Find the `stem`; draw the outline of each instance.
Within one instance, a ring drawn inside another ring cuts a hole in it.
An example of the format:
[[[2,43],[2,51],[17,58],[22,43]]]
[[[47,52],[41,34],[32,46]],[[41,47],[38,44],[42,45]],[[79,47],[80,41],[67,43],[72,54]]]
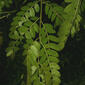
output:
[[[7,18],[11,15],[9,14],[3,16],[1,16],[0,19],[1,20],[5,18]]]
[[[0,13],[1,14],[7,14],[2,16],[1,15],[0,20],[6,18],[8,18],[11,14],[16,12],[16,10],[11,11],[1,12]]]
[[[14,10],[12,11],[0,11],[0,14],[5,14],[8,13],[6,14],[13,13],[14,13],[18,10]]]

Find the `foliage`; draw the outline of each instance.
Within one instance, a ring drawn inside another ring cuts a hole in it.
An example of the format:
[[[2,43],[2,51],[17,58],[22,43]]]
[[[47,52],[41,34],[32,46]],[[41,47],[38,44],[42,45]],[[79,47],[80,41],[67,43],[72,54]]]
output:
[[[4,7],[9,7],[10,5],[11,3],[12,5],[12,0],[0,0],[0,13]]]
[[[82,18],[81,17],[81,9],[80,11],[81,4],[81,0],[64,0],[64,4],[68,4],[64,7],[50,1],[42,1],[36,0],[32,2],[30,2],[26,5],[22,7],[20,11],[16,13],[16,15],[13,19],[13,23],[12,21],[10,31],[9,35],[10,41],[8,48],[6,50],[6,56],[7,56],[12,60],[16,60],[16,57],[23,57],[22,63],[26,68],[25,72],[22,72],[20,75],[19,80],[21,81],[20,84],[21,85],[60,85],[61,81],[60,77],[61,77],[59,62],[60,62],[59,57],[59,52],[63,50],[70,34],[72,38],[73,38],[76,32],[80,31],[80,22]],[[45,13],[45,15],[51,23],[45,22],[43,19],[43,13]],[[0,8],[2,9],[4,5]],[[10,0],[8,1],[11,2]],[[8,7],[8,4],[7,5]]]

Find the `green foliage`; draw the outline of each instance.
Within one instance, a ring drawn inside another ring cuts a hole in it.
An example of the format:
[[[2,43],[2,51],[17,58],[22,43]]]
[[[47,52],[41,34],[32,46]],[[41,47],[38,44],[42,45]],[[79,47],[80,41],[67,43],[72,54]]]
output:
[[[0,0],[0,12],[1,12],[3,7],[9,7],[10,5],[11,3],[12,5],[12,0]]]
[[[46,16],[55,24],[46,23],[41,20],[42,18],[42,14],[41,16],[42,10],[42,6],[44,6],[43,4],[39,4],[41,3],[38,1],[31,2],[29,3],[25,6],[21,8],[21,12],[20,10],[13,19],[13,22],[11,23],[10,34],[9,32],[9,37],[11,40],[7,49],[6,48],[7,56],[8,56],[12,59],[16,59],[16,55],[20,55],[21,57],[25,57],[25,58],[22,63],[26,66],[27,70],[27,74],[22,73],[21,75],[25,76],[23,78],[27,76],[26,81],[23,81],[25,80],[21,78],[21,85],[60,85],[61,81],[60,76],[61,78],[61,75],[59,71],[60,70],[60,66],[58,65],[60,61],[58,57],[59,57],[59,53],[65,46],[65,44],[68,38],[69,34],[73,37],[76,32],[79,31],[79,23],[81,19],[80,12],[80,0],[64,0],[66,1],[64,2],[69,4],[64,8],[54,3],[52,3],[50,2],[45,4],[45,12]],[[23,53],[19,54],[21,50],[22,48],[22,52]],[[54,29],[56,28],[60,28],[58,30]],[[40,14],[40,16],[37,15]],[[40,1],[42,2],[42,0]]]
[[[54,20],[54,27],[59,26],[63,20],[63,15],[62,17],[63,13],[63,7],[60,6],[53,3],[54,4],[49,3],[47,4],[46,4],[45,8],[45,12],[49,19],[51,19],[52,23]]]

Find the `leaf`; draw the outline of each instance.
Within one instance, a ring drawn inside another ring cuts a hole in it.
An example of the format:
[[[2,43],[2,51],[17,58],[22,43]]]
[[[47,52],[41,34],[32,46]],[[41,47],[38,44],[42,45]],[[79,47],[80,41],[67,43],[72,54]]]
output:
[[[52,49],[58,51],[59,48],[58,48],[56,44],[52,43],[49,43],[44,46],[47,48]]]
[[[33,27],[34,30],[37,34],[39,32],[39,28],[38,24],[34,24]]]
[[[53,22],[56,18],[56,16],[57,18],[56,13],[53,13],[51,18],[51,22]]]
[[[52,69],[52,75],[55,79],[57,76],[57,78],[61,76],[60,72],[55,69]]]
[[[19,16],[17,16],[12,19],[15,21],[20,21],[21,19],[21,17]]]
[[[67,36],[63,35],[65,36],[60,36],[59,38],[59,42],[65,42],[67,40]]]
[[[33,45],[39,50],[40,50],[40,46],[39,42],[35,41],[34,40]]]
[[[35,21],[39,18],[35,16],[36,17],[30,17],[31,22],[32,21]]]
[[[56,33],[56,31],[54,30],[52,25],[50,24],[44,24],[44,26],[45,30],[49,33]]]
[[[49,49],[46,51],[49,56],[58,57],[59,57],[59,55],[55,50]]]
[[[60,28],[58,34],[58,36],[65,36],[66,35],[67,36],[70,32],[70,31],[72,24],[67,21],[63,23]],[[66,26],[66,24],[67,24],[67,25]]]
[[[35,66],[33,66],[31,67],[32,71],[32,76],[34,74],[37,69],[37,67]]]
[[[45,9],[46,16],[48,14],[49,10],[49,6],[50,5],[46,4]]]
[[[61,18],[56,17],[56,18],[55,22],[54,27],[58,26],[62,23],[60,19]]]
[[[14,31],[14,35],[12,35],[14,39],[19,39],[19,35],[17,31]]]
[[[60,85],[61,81],[60,78],[56,77],[54,78],[53,79],[53,85],[57,85],[55,84]]]
[[[39,12],[39,5],[37,4],[36,3],[34,7],[36,12]]]
[[[45,31],[45,27],[44,25],[42,29],[41,27],[41,32],[40,33],[41,37],[45,38],[47,34]]]
[[[30,8],[30,16],[33,17],[35,16],[35,12],[33,8]]]
[[[29,9],[27,6],[25,6],[21,8],[21,10],[26,11]]]
[[[43,45],[47,43],[48,39],[46,38],[47,32],[46,34],[45,29],[44,26],[41,30],[40,34],[41,36],[41,41],[43,44]]]
[[[55,62],[52,63],[51,61],[50,65],[51,69],[53,69],[60,70],[60,66],[57,64],[55,63],[57,62],[53,63]]]
[[[31,37],[30,32],[26,32],[25,35],[26,39],[31,39]]]
[[[48,58],[49,62],[52,62],[59,63],[59,59],[55,58],[57,57],[49,56]]]
[[[16,27],[14,26],[13,26],[8,30],[12,31],[16,31]]]
[[[6,55],[7,56],[11,56],[13,54],[13,50],[12,49],[8,51]]]
[[[36,46],[34,45],[33,44],[30,48],[33,55],[37,57],[38,56],[39,56],[38,50]]]
[[[57,36],[52,35],[48,35],[48,40],[55,42],[59,42],[59,38],[55,37]]]
[[[44,46],[48,41],[48,39],[44,37],[41,37],[41,41]]]
[[[23,26],[18,29],[21,35],[24,35],[28,30],[28,28],[24,26]]]
[[[35,32],[33,28],[30,29],[30,34],[32,38],[35,38],[36,33]]]
[[[11,26],[18,26],[18,22],[20,21],[15,21],[11,23]]]
[[[25,15],[25,16],[27,20],[30,16],[29,12],[26,12]]]
[[[25,26],[29,27],[34,23],[30,20],[29,20],[25,22],[24,25]]]
[[[50,19],[53,12],[52,8],[50,8],[48,14],[48,18]]]
[[[71,34],[72,38],[73,38],[76,32],[74,25],[71,30]]]
[[[38,79],[37,77],[33,84],[34,85],[43,85],[40,81],[39,77]]]
[[[45,73],[46,85],[51,85],[51,76],[49,71],[45,71]]]
[[[23,16],[25,12],[24,11],[20,11],[16,14],[19,16]]]
[[[72,14],[75,13],[73,8],[73,4],[71,4],[67,6],[64,10],[64,12]]]
[[[59,51],[60,51],[64,48],[65,44],[64,42],[60,42],[57,46],[56,50],[57,49]]]

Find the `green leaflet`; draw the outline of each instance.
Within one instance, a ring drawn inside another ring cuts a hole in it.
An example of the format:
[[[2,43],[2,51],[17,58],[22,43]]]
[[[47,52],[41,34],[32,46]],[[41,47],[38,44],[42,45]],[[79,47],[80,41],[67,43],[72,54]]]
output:
[[[13,18],[14,21],[18,21],[16,20],[20,21],[21,19],[21,17],[19,16],[17,16]]]
[[[35,21],[39,18],[35,16],[36,17],[30,17],[31,22],[32,21]]]
[[[16,27],[12,27],[11,26],[10,31],[16,31]]]
[[[30,8],[30,16],[33,17],[35,16],[35,12],[33,8]]]
[[[57,57],[49,56],[48,58],[50,62],[52,62],[59,63],[59,59],[55,58]],[[59,66],[56,66],[57,69],[59,69]],[[50,63],[50,65],[51,65],[51,64]],[[56,65],[57,65],[57,64],[56,63]]]
[[[24,11],[20,11],[15,15],[22,16],[23,16],[25,12]]]
[[[30,30],[30,34],[32,38],[35,38],[35,33],[34,29],[31,28]]]
[[[23,26],[18,29],[20,34],[23,35],[28,31],[28,28],[24,26]]]
[[[34,24],[33,27],[34,30],[37,34],[39,32],[39,28],[38,24]]]
[[[16,31],[13,32],[15,33],[10,33],[9,36],[10,38],[18,40],[20,38],[18,32]]]
[[[58,26],[62,23],[59,17],[57,16],[55,20],[55,22],[54,27]]]
[[[50,67],[53,69],[60,70],[60,66],[55,63],[57,62],[53,63],[55,62],[51,63],[50,62]],[[57,73],[59,73],[58,71]],[[59,75],[59,77],[60,77],[60,76]]]
[[[46,85],[51,85],[51,76],[49,71],[50,69],[47,64],[48,63],[44,63],[43,66],[43,73],[45,77]]]
[[[48,12],[48,18],[50,19],[53,11],[51,7]]]
[[[64,8],[60,6],[56,4],[57,5],[53,5],[54,7],[54,9],[57,16],[57,14],[62,17],[61,15],[62,15],[64,9],[62,9]]]
[[[55,57],[59,57],[59,54],[55,51],[51,49],[48,49],[47,52],[48,55],[51,56]]]
[[[45,85],[43,83],[39,81],[39,78],[37,78],[34,82],[33,84],[36,85]]]
[[[51,76],[49,71],[46,71],[45,73],[46,85],[51,85]]]
[[[0,12],[3,11],[3,9],[4,7],[9,8],[13,3],[13,1],[11,0],[6,1],[4,0],[0,0]],[[1,14],[2,13],[0,13],[0,14]]]
[[[40,33],[41,37],[44,37],[45,38],[47,34],[45,30],[45,27],[42,28]]]
[[[17,26],[18,25],[18,21],[15,21],[11,23],[11,26]]]
[[[6,49],[6,53],[7,52],[6,56],[10,56],[12,60],[13,58],[14,60],[14,56],[13,56],[15,52],[16,52],[20,49],[17,47],[13,47],[13,45],[9,47]]]
[[[64,43],[60,43],[57,45],[53,43],[49,43],[44,46],[47,48],[49,48],[57,51],[61,51],[64,47]]]
[[[50,24],[44,24],[44,26],[45,30],[49,33],[56,33],[56,31],[54,30],[52,25]]]
[[[34,44],[32,45],[36,45],[35,46],[39,51],[40,47],[40,44],[36,41],[32,43]]]
[[[32,45],[31,46],[29,50],[28,49],[28,54],[30,58],[30,64],[32,65],[36,65],[37,67],[37,61],[36,60],[39,55],[39,50],[34,44]],[[29,63],[29,62],[28,61],[28,63]]]
[[[53,13],[51,18],[51,22],[53,22],[54,21],[56,17],[56,13]]]
[[[50,5],[46,4],[45,9],[46,16],[48,14],[49,10],[49,6]]]
[[[31,39],[31,37],[30,32],[26,32],[25,35],[26,39]]]
[[[37,48],[33,45],[34,46],[30,46],[32,47],[30,48],[34,56],[38,56],[39,55],[38,52]]]
[[[41,41],[44,45],[45,44],[48,42],[47,37],[46,39],[47,34],[44,27],[41,29],[40,36],[41,34]]]
[[[53,85],[57,85],[56,84],[60,85],[61,81],[60,78],[56,77],[54,77],[53,80]]]
[[[44,46],[47,48],[52,49],[58,51],[58,48],[56,44],[52,43],[49,43]]]
[[[25,11],[29,9],[27,6],[25,6],[20,9],[24,11]]]
[[[75,27],[72,27],[71,32],[71,36],[74,37],[75,31],[76,33]]]
[[[26,11],[25,16],[27,20],[30,16],[30,13],[28,12],[27,13]]]
[[[39,12],[39,5],[37,4],[36,3],[34,7],[36,12]]]
[[[9,50],[11,51],[7,52],[6,56],[11,56],[13,54],[13,50]]]
[[[69,13],[71,12],[71,14],[75,13],[74,9],[73,4],[71,4],[67,6],[64,10],[64,12]],[[73,10],[73,11],[72,12],[72,10]]]
[[[59,36],[63,35],[62,36],[66,35],[67,36],[70,32],[70,31],[72,24],[66,21],[66,22],[63,23],[60,28],[58,34]],[[65,25],[66,24],[68,25]]]
[[[57,37],[52,35],[48,35],[48,39],[51,41],[55,42],[59,42],[59,38],[57,38]]]
[[[28,21],[24,23],[24,26],[30,27],[33,23],[31,20],[28,20]]]

